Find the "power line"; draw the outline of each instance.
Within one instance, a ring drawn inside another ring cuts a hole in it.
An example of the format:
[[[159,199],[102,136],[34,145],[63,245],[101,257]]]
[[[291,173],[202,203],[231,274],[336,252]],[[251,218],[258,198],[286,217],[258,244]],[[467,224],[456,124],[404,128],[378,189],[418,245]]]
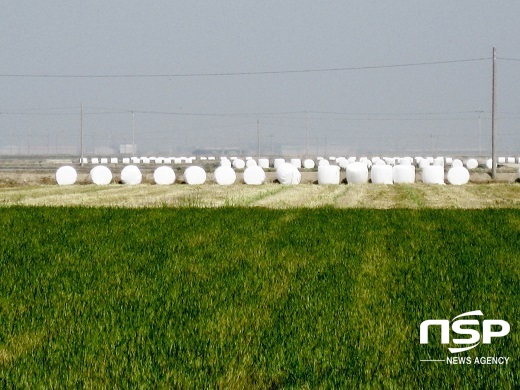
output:
[[[76,78],[80,79],[87,78],[171,78],[194,77],[211,77],[234,76],[268,75],[285,74],[315,73],[336,72],[383,69],[410,67],[441,65],[474,62],[487,61],[491,58],[474,58],[472,59],[465,59],[442,61],[427,62],[407,63],[382,65],[347,67],[324,68],[293,70],[253,71],[251,72],[231,72],[185,73],[163,74],[65,74],[0,74],[1,78]]]

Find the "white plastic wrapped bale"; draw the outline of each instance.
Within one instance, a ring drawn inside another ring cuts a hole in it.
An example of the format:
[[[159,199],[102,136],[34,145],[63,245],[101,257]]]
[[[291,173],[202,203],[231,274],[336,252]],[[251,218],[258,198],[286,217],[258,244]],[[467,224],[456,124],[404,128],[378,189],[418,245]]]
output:
[[[478,161],[476,159],[472,158],[471,158],[466,161],[465,165],[468,170],[472,170],[477,168],[478,166]]]
[[[504,157],[498,157],[498,164],[505,164],[506,162],[506,158]]]
[[[425,169],[423,168],[430,166],[430,163],[428,159],[420,159],[418,163],[418,167],[421,169]]]
[[[462,161],[463,160],[457,159],[453,159],[452,163],[451,164],[452,167],[463,167],[464,165]]]
[[[441,166],[444,167],[445,162],[444,157],[435,157],[433,161],[433,165],[437,166]]]
[[[413,163],[413,158],[409,157],[405,157],[400,159],[399,160],[399,165],[412,165]]]
[[[290,163],[296,167],[296,168],[300,169],[302,167],[302,163],[301,159],[297,158],[292,158],[290,161]]]
[[[470,176],[469,170],[467,168],[463,167],[453,167],[448,170],[447,175],[447,179],[450,184],[455,185],[460,185],[467,184],[469,180]]]
[[[277,158],[275,159],[274,160],[274,165],[273,165],[275,169],[278,169],[279,166],[286,163],[285,160],[286,159],[281,158]]]
[[[134,164],[139,164],[141,160],[140,159],[139,157],[131,157],[131,163]]]
[[[97,185],[107,185],[111,183],[113,176],[111,171],[108,167],[100,165],[98,165],[91,169],[90,174],[90,178],[93,183]]]
[[[336,165],[322,165],[318,167],[318,184],[323,185],[336,185],[340,183],[340,167]]]
[[[256,161],[253,159],[251,158],[246,160],[246,168],[253,167],[258,165]]]
[[[176,177],[175,173],[171,167],[167,166],[161,166],[156,169],[155,170],[153,176],[154,180],[157,185],[170,185],[174,183],[176,178]]]
[[[244,169],[246,164],[244,160],[242,159],[236,158],[238,159],[233,160],[233,162],[232,164],[235,169]]]
[[[515,158],[513,157],[507,157],[507,163],[510,164],[514,164],[515,162]]]
[[[384,165],[375,163],[377,165],[373,165],[370,173],[371,177],[371,182],[374,184],[393,184],[393,170],[391,165]]]
[[[230,160],[226,159],[221,159],[220,164],[220,166],[225,167],[232,167],[232,162]]]
[[[217,184],[222,185],[231,185],[235,183],[236,179],[236,174],[232,167],[231,169],[231,164],[229,161],[229,165],[222,165],[217,168],[214,173],[214,177]]]
[[[204,184],[206,180],[206,173],[204,169],[202,167],[194,165],[187,168],[184,172],[184,177],[187,184],[192,185],[197,185]]]
[[[453,158],[451,157],[446,157],[445,159],[445,163],[451,166],[453,162]]]
[[[55,175],[57,184],[60,185],[72,185],[76,183],[77,177],[77,173],[75,169],[71,166],[62,166],[57,170]]]
[[[373,163],[373,166],[377,165],[381,166],[386,165],[388,164],[384,161],[386,160],[380,159],[378,161],[377,159],[375,163]]]
[[[138,167],[134,165],[128,165],[123,168],[121,172],[121,180],[123,184],[132,185],[137,185],[141,183],[142,179],[142,174]]]
[[[259,166],[264,169],[268,169],[269,167],[269,159],[267,158],[260,158],[258,161],[258,166]]]
[[[360,162],[354,162],[347,165],[346,170],[346,178],[348,184],[359,184],[368,183],[369,176],[368,169],[366,163]]]
[[[493,162],[491,158],[486,160],[486,165],[487,169],[492,169],[492,166]]]
[[[114,157],[110,158],[110,163],[112,164],[116,164],[118,163],[118,159],[117,157]]]
[[[284,163],[279,165],[276,171],[276,177],[278,181],[282,184],[289,185],[293,185],[301,183],[301,174],[298,169],[289,163]]]
[[[393,168],[393,180],[394,184],[410,184],[415,182],[415,166],[411,165],[395,165]]]
[[[329,161],[325,159],[321,159],[320,161],[319,159],[318,166],[326,166],[330,165],[330,162]]]
[[[108,164],[109,159],[107,158],[101,158],[100,163],[103,164]]]
[[[314,160],[310,159],[305,159],[303,163],[304,168],[307,169],[311,169],[315,168],[315,164]]]
[[[339,164],[340,168],[345,169],[346,169],[346,168],[350,163],[348,159],[344,159],[339,162]]]
[[[264,171],[261,167],[257,166],[249,166],[244,172],[243,177],[245,184],[252,185],[260,185],[264,183],[266,176],[265,172]]]
[[[130,164],[130,158],[126,158],[128,157],[122,159],[122,163],[126,165]]]
[[[428,184],[445,184],[444,181],[444,168],[441,166],[429,165],[431,166],[425,166],[422,170],[422,179],[423,183]]]

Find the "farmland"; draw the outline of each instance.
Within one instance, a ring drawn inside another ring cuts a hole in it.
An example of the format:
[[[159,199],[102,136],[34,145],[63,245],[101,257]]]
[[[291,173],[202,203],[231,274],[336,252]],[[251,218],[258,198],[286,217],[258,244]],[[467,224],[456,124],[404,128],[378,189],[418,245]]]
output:
[[[204,195],[173,207],[71,207],[7,206],[0,210],[0,276],[0,383],[3,388],[115,388],[153,387],[170,388],[514,388],[520,385],[518,358],[520,278],[520,210],[513,208],[466,210],[423,207],[383,210],[333,207],[268,209],[264,207],[199,207]],[[448,319],[472,310],[481,310],[486,318],[500,318],[512,325],[510,334],[460,355],[472,357],[509,356],[508,365],[450,365],[445,362],[420,362],[424,359],[445,359],[449,353],[436,334],[428,345],[419,345],[419,324],[426,319]],[[279,185],[265,188],[282,192],[291,190]],[[52,187],[40,186],[33,190],[44,191]]]
[[[261,207],[277,209],[285,209],[297,207],[317,208],[322,207],[349,208],[370,208],[381,209],[404,208],[410,209],[439,208],[474,209],[487,208],[520,208],[520,185],[514,182],[502,183],[472,183],[462,186],[443,186],[418,183],[407,185],[372,185],[374,184],[321,186],[314,184],[303,184],[292,186],[269,183],[259,186],[250,186],[243,184],[237,184],[230,186],[221,186],[214,184],[207,184],[196,186],[177,184],[170,186],[161,186],[146,184],[131,186],[112,184],[108,186],[84,185],[66,186],[48,185],[21,185],[0,187],[0,206],[72,206],[141,208],[146,207],[224,207],[228,206],[247,207]]]

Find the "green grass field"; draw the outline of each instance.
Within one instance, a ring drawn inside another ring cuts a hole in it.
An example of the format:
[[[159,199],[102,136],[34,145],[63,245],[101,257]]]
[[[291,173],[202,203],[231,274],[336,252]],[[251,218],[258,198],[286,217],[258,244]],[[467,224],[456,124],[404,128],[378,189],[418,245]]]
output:
[[[520,387],[519,319],[520,309],[520,209],[444,210],[287,209],[273,210],[258,208],[149,208],[145,209],[14,207],[0,208],[0,388],[381,388],[400,389],[487,388],[510,389]],[[508,365],[450,365],[445,362],[420,362],[424,359],[445,359],[451,355],[437,333],[430,336],[430,345],[419,344],[419,324],[426,319],[449,319],[472,310],[481,310],[486,318],[508,320],[512,332],[458,356],[509,356]]]

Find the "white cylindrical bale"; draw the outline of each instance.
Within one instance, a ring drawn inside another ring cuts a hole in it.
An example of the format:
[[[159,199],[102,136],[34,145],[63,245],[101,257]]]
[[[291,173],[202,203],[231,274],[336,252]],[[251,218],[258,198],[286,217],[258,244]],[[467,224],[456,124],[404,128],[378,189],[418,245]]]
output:
[[[487,159],[486,162],[486,166],[488,169],[492,169],[492,166],[493,162],[491,158],[489,159]]]
[[[304,168],[307,169],[311,169],[315,168],[315,164],[314,160],[310,159],[305,159],[303,163]]]
[[[463,167],[453,167],[448,170],[447,175],[447,179],[450,184],[455,185],[462,185],[468,183],[470,176],[470,174],[467,168]]]
[[[128,157],[122,159],[122,163],[126,165],[130,164],[130,158],[126,158]]]
[[[422,170],[422,179],[423,183],[428,184],[444,184],[444,168],[441,166],[429,165],[431,166],[425,166]]]
[[[350,163],[348,159],[342,159],[339,163],[340,168],[345,169],[346,169],[346,168]]]
[[[430,166],[430,162],[426,159],[421,159],[420,161],[419,159],[418,166],[420,169],[424,169],[426,167]]]
[[[465,165],[468,170],[476,169],[478,166],[478,161],[476,159],[472,158],[471,158],[467,160],[466,159]]]
[[[282,184],[292,185],[293,184],[299,184],[301,181],[301,174],[298,169],[289,163],[284,163],[279,165],[276,171],[276,177],[278,181]]]
[[[107,185],[111,183],[113,177],[112,173],[108,167],[100,165],[98,165],[91,169],[90,173],[89,175],[92,182],[97,185]]]
[[[388,164],[383,159],[379,159],[380,160],[376,160],[375,164],[374,162],[372,166],[373,167],[377,165],[381,166],[386,165]],[[390,163],[389,164],[390,166]]]
[[[132,185],[137,185],[141,183],[142,179],[142,174],[138,167],[134,165],[128,165],[123,168],[121,172],[121,180],[123,184]]]
[[[108,160],[109,162],[108,158],[104,157],[105,158],[101,158],[100,161],[101,164],[108,164]]]
[[[275,160],[274,158],[274,163],[273,165],[275,169],[278,169],[279,166],[283,164],[285,164],[285,159],[281,158],[276,158]]]
[[[371,182],[374,184],[393,184],[393,169],[391,165],[381,164],[373,165],[370,173],[371,177]]]
[[[318,168],[318,184],[323,185],[335,185],[340,183],[340,167],[336,165],[320,165]]]
[[[433,161],[433,165],[440,166],[444,167],[444,163],[445,163],[444,157],[436,157]]]
[[[354,162],[347,165],[346,170],[346,178],[348,184],[360,184],[367,183],[369,178],[368,169],[366,163],[362,162]]]
[[[515,162],[515,158],[513,157],[507,157],[507,160],[506,160],[508,164],[514,164]]]
[[[457,159],[453,159],[452,163],[451,164],[452,167],[463,167],[464,165],[462,161],[463,160]]]
[[[498,164],[502,164],[506,163],[506,158],[504,157],[498,157]]]
[[[451,157],[446,157],[445,162],[447,163],[445,164],[452,165],[453,162],[453,158]]]
[[[260,158],[258,161],[258,166],[259,166],[264,169],[268,169],[269,167],[269,159],[267,158]]]
[[[297,158],[292,158],[290,161],[290,163],[296,167],[296,168],[300,169],[302,167],[302,163],[301,159]]]
[[[112,164],[116,164],[118,163],[118,159],[117,157],[114,157],[110,158],[110,163]]]
[[[383,157],[383,161],[388,165],[392,165],[392,166],[396,164],[396,159],[394,158],[385,157],[384,159]]]
[[[393,168],[393,182],[396,184],[409,184],[415,182],[415,166],[411,165],[395,165]]]
[[[412,165],[413,163],[413,159],[410,157],[405,157],[400,159],[399,160],[399,165]]]
[[[225,167],[232,167],[232,162],[230,160],[226,159],[222,159],[220,162],[220,166]]]
[[[265,172],[264,171],[261,167],[257,166],[251,166],[245,169],[243,176],[245,184],[252,185],[260,185],[264,183],[266,176]]]
[[[242,159],[236,158],[238,159],[233,160],[233,167],[236,169],[244,169],[246,164],[245,165],[245,161]]]
[[[72,185],[76,183],[77,177],[77,173],[75,169],[71,166],[63,166],[57,169],[55,176],[58,185]]]
[[[229,161],[229,165],[222,165],[217,168],[214,173],[214,177],[217,184],[222,185],[230,185],[235,183],[236,179],[236,174],[232,167],[231,169],[231,164]]]
[[[254,167],[258,165],[256,161],[253,159],[251,158],[246,160],[246,168],[253,167]]]
[[[171,167],[167,166],[161,166],[156,169],[155,170],[153,176],[154,180],[157,185],[170,185],[174,183],[176,178],[176,177],[175,173]]]
[[[319,160],[318,166],[326,166],[330,165],[330,162],[329,161],[325,159],[320,159],[322,160]]]
[[[206,173],[205,171],[202,167],[194,165],[189,167],[184,171],[184,177],[187,184],[192,185],[197,185],[204,184],[206,180]]]

